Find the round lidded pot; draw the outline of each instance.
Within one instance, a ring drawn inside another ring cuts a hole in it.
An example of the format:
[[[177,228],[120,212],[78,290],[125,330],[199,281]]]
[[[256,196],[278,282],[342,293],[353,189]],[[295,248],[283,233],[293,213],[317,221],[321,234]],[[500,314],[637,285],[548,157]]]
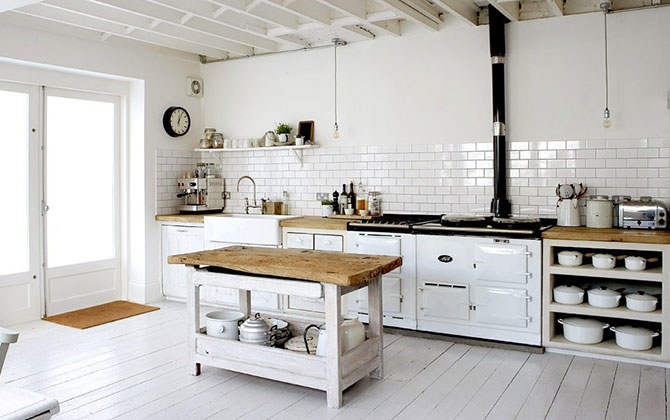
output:
[[[632,271],[645,271],[646,267],[647,260],[645,258],[637,256],[627,256],[624,261],[625,261],[625,268]]]
[[[619,327],[611,327],[610,330],[614,332],[617,346],[631,350],[642,351],[651,349],[653,342],[653,338],[658,336],[659,332],[654,332],[646,328],[629,326],[621,326]]]
[[[646,294],[642,291],[638,291],[637,293],[629,294],[625,296],[626,306],[630,310],[642,312],[652,312],[656,310],[658,299],[654,296]]]
[[[244,314],[242,312],[234,311],[215,311],[215,312],[206,313],[205,320],[207,335],[232,340],[238,340],[239,333],[238,326],[240,321],[244,318]]]
[[[602,269],[613,269],[616,265],[616,259],[613,255],[609,254],[596,254],[592,256],[592,264],[595,268]]]
[[[577,266],[582,265],[583,259],[583,255],[581,252],[569,250],[564,250],[566,251],[561,251],[557,253],[559,265],[566,266]]]
[[[595,319],[589,319],[574,317],[569,318],[559,319],[557,322],[563,326],[564,337],[569,341],[580,344],[595,344],[600,343],[603,339],[603,330],[608,328],[609,324],[604,323]]]
[[[273,328],[266,320],[260,316],[260,313],[256,313],[253,318],[248,318],[240,327],[240,341],[253,344],[267,345],[271,345],[271,329]]]
[[[588,303],[592,306],[602,308],[613,308],[618,306],[621,298],[621,293],[615,290],[610,289],[603,286],[599,288],[593,289],[587,291]]]
[[[594,195],[586,197],[586,227],[591,228],[612,228],[613,224],[613,204],[607,195]]]
[[[553,288],[553,298],[556,303],[574,305],[582,303],[584,298],[584,290],[576,286],[570,285],[563,285]]]

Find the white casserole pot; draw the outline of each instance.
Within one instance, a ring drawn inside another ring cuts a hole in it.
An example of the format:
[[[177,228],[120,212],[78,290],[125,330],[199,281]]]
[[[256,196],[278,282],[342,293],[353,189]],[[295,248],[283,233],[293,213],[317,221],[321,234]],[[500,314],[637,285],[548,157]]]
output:
[[[586,226],[590,228],[611,228],[613,225],[613,204],[608,196],[594,195],[596,196],[590,196],[586,198]]]
[[[646,312],[651,312],[655,311],[657,306],[658,300],[655,296],[648,295],[641,291],[634,294],[629,294],[625,296],[626,300],[626,307],[631,310],[635,311]]]
[[[646,328],[629,326],[623,326],[619,327],[611,327],[610,330],[615,332],[616,344],[620,347],[631,350],[642,351],[651,349],[653,342],[653,338],[658,336],[659,332],[654,332]]]
[[[592,258],[592,264],[595,268],[602,269],[611,269],[615,267],[616,263],[616,258],[610,254],[595,254]]]
[[[592,306],[602,308],[614,308],[619,306],[619,302],[621,298],[621,293],[615,290],[610,289],[606,287],[600,287],[602,288],[592,289],[587,291],[588,299],[588,303]]]
[[[646,265],[647,261],[645,258],[637,256],[629,256],[625,258],[625,268],[632,271],[642,271],[646,269]]]
[[[576,286],[568,285],[563,285],[553,288],[553,298],[556,303],[574,305],[583,303],[584,297],[584,290]]]
[[[574,317],[570,318],[560,319],[557,322],[563,326],[564,337],[569,341],[580,344],[593,344],[600,343],[603,339],[603,330],[608,328],[609,324],[604,323],[595,319],[588,319]]]
[[[578,266],[582,264],[583,260],[583,254],[577,251],[573,251],[565,250],[567,251],[562,251],[558,253],[558,259],[559,265],[566,266]]]
[[[239,334],[238,326],[240,321],[244,318],[244,314],[236,311],[214,311],[206,314],[205,319],[207,335],[233,340],[238,340]]]

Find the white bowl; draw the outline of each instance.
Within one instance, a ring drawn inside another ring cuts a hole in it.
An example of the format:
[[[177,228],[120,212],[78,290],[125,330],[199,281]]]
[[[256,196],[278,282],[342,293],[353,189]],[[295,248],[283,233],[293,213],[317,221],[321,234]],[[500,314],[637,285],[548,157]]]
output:
[[[369,212],[369,210],[359,210],[359,212],[360,216],[364,217],[368,216]]]
[[[346,215],[350,216],[354,214],[354,209],[345,209],[345,215]]]

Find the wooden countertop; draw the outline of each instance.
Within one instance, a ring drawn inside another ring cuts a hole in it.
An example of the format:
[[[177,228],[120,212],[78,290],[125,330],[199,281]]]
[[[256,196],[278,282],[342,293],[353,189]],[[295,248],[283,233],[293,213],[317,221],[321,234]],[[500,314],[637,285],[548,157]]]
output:
[[[581,227],[570,227],[556,226],[542,233],[542,239],[570,240],[593,241],[619,242],[636,243],[661,244],[670,244],[670,231],[665,230],[661,231],[655,230],[629,229],[617,228],[601,229]]]
[[[266,248],[242,246],[232,246],[227,248],[169,256],[167,261],[171,264],[183,264],[193,266],[198,265],[219,267],[244,273],[336,284],[340,286],[357,286],[368,282],[380,274],[385,274],[401,266],[402,262],[402,257],[384,256],[306,250]]]
[[[204,223],[204,218],[205,214],[167,214],[165,215],[156,215],[155,218],[156,221],[170,222],[193,223]]]
[[[315,216],[305,216],[300,218],[283,220],[279,223],[281,227],[287,227],[298,228],[313,229],[336,230],[347,230],[347,223],[351,220],[343,219],[338,219],[326,218]]]

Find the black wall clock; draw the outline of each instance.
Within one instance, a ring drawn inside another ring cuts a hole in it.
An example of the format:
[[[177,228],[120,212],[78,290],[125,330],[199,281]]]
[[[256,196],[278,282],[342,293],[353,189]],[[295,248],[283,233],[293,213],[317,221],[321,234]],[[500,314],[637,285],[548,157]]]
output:
[[[172,137],[179,137],[184,135],[189,131],[191,123],[190,117],[187,111],[181,107],[174,106],[168,108],[163,115],[163,125],[166,133]]]

